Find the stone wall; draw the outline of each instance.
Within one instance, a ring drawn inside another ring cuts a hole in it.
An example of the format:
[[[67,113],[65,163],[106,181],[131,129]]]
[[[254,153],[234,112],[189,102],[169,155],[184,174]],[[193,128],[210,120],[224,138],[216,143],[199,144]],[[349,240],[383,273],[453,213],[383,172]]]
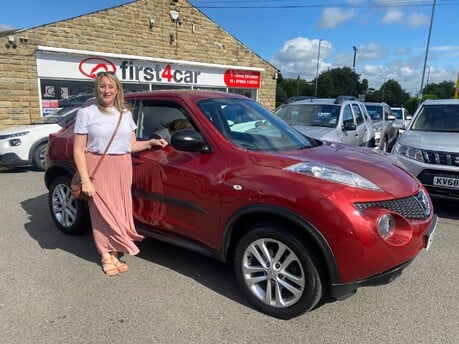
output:
[[[259,102],[271,110],[275,107],[276,80],[272,77],[276,74],[276,68],[264,60],[185,0],[137,0],[124,5],[111,8],[53,23],[12,33],[16,40],[17,47],[8,49],[5,45],[8,41],[8,33],[0,37],[0,128],[12,125],[26,124],[40,116],[39,98],[35,55],[37,46],[46,46],[109,53],[192,61],[206,63],[264,68],[261,76],[263,84],[259,90]],[[173,21],[170,14],[171,9],[179,12],[179,19]],[[153,27],[149,27],[152,19],[154,20]],[[20,39],[27,38],[26,42]]]

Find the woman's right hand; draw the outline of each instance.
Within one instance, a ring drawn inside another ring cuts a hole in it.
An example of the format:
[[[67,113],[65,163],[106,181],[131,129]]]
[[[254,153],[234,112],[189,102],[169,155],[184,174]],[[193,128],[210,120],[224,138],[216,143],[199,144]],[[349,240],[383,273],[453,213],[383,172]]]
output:
[[[95,189],[91,179],[89,179],[87,180],[82,182],[82,191],[89,197],[93,197],[95,194]]]

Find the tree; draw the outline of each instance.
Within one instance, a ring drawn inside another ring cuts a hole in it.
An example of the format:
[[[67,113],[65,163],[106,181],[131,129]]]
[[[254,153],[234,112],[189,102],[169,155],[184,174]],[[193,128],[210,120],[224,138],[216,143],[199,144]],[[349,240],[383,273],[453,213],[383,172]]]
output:
[[[422,94],[424,95],[428,94],[437,96],[439,100],[440,99],[447,99],[452,98],[454,97],[455,87],[455,83],[452,81],[442,81],[444,82],[436,83],[431,83],[427,85],[423,88]]]
[[[402,88],[398,82],[392,79],[389,79],[381,85],[380,89],[375,91],[370,94],[366,95],[366,101],[373,102],[385,102],[392,106],[400,106],[404,104],[410,97],[409,93],[402,89]]]

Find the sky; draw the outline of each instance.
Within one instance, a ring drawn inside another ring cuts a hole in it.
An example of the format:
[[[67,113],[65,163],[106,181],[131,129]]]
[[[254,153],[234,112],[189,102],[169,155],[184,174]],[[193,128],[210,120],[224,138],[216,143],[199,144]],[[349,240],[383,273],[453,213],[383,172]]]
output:
[[[404,90],[416,97],[422,85],[447,81],[457,82],[459,70],[459,0],[189,0],[188,2],[197,8],[226,31],[257,54],[280,70],[284,78],[301,78],[311,82],[317,74],[332,68],[343,67],[355,68],[355,72],[360,75],[360,80],[367,79],[371,88],[379,89],[384,82],[391,79],[396,80]],[[75,0],[71,1],[53,0],[3,0],[0,4],[0,30],[30,28],[78,16],[131,2],[118,0]]]

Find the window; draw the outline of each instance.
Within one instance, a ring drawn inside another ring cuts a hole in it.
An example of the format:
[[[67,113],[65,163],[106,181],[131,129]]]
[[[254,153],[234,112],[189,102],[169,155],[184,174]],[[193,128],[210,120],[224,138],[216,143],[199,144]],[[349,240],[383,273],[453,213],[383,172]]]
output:
[[[349,104],[346,104],[343,110],[343,125],[346,126],[346,125],[354,123],[353,115],[352,112],[351,108]]]
[[[363,123],[364,123],[364,119],[363,114],[358,104],[352,104],[352,108],[353,108],[356,120],[356,124],[359,125]]]

